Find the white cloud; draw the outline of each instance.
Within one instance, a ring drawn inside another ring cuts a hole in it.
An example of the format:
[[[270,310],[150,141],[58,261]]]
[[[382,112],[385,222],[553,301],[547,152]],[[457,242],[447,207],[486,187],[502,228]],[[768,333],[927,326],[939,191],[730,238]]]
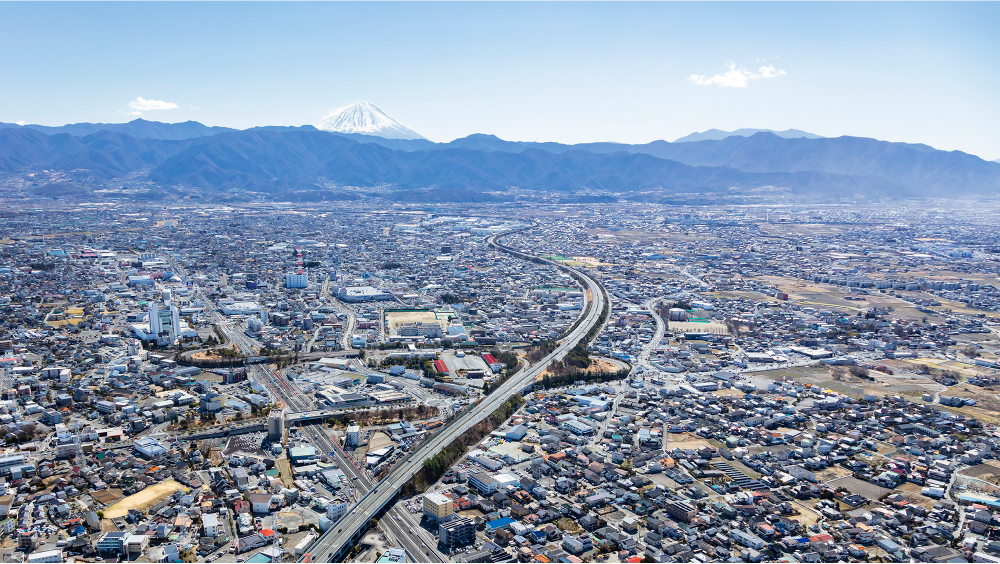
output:
[[[141,97],[138,97],[132,101],[127,105],[135,111],[143,111],[164,110],[177,109],[178,105],[175,103],[156,100],[147,100]]]
[[[729,70],[725,73],[712,76],[700,75],[692,75],[688,78],[696,84],[702,86],[709,86],[716,85],[720,87],[729,87],[742,88],[746,87],[749,81],[762,79],[773,78],[788,74],[782,69],[776,69],[773,65],[761,66],[756,73],[743,68],[736,69],[734,62],[729,62],[726,66]]]
[[[767,66],[763,66],[759,68],[760,78],[772,78],[788,74],[782,69],[776,69],[772,64]]]
[[[23,126],[27,124],[28,123],[22,120],[21,120],[16,122],[18,126]]]
[[[142,112],[136,111],[131,111],[133,112],[128,112],[127,115],[133,115],[138,116],[142,115]]]

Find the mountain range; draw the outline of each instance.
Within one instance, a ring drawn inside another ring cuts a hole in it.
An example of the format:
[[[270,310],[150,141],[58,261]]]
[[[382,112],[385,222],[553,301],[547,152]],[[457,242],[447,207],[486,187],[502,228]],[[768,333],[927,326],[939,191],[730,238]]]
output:
[[[228,131],[237,131],[232,128],[207,126],[195,121],[189,121],[181,123],[164,123],[144,120],[140,118],[126,123],[111,124],[97,123],[80,123],[54,127],[30,124],[22,125],[11,123],[0,123],[0,128],[22,128],[35,130],[50,135],[65,133],[76,136],[86,136],[102,131],[108,131],[121,133],[141,139],[159,139],[176,140],[207,136]]]
[[[818,138],[784,137],[770,131],[711,140],[635,144],[605,143],[566,144],[507,141],[481,133],[441,144],[422,139],[393,139],[357,133],[329,132],[312,127],[262,127],[245,130],[209,127],[195,122],[171,124],[137,120],[124,124],[76,124],[55,128],[0,124],[0,173],[17,174],[46,169],[72,172],[73,187],[63,195],[77,197],[98,186],[113,185],[117,178],[140,175],[156,184],[162,194],[236,197],[249,191],[277,199],[330,200],[361,197],[358,188],[376,187],[402,201],[485,201],[510,198],[511,190],[557,193],[566,201],[585,201],[604,198],[668,201],[681,195],[702,194],[705,202],[780,189],[787,194],[825,200],[914,197],[953,197],[1000,194],[1000,164],[957,151],[939,151],[925,145],[894,143],[859,137]],[[32,187],[34,195],[58,198],[59,183]]]
[[[816,139],[822,137],[817,135],[796,129],[790,129],[783,131],[778,131],[767,129],[758,129],[744,128],[729,132],[716,129],[711,129],[704,132],[696,132],[680,138],[674,141],[676,143],[681,142],[711,140],[721,140],[733,136],[749,137],[757,133],[764,132],[772,133],[780,137],[787,138],[805,138]]]

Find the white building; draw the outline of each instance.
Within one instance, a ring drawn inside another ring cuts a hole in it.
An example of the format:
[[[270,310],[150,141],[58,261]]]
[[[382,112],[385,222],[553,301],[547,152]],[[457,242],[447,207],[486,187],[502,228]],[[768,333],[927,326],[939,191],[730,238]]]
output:
[[[57,441],[56,450],[57,457],[60,458],[76,456],[79,450],[76,435],[70,432],[65,424],[60,423],[55,426],[56,440]]]
[[[169,290],[164,291],[164,301],[162,304],[153,302],[149,304],[149,321],[150,333],[156,340],[157,345],[162,346],[174,344],[180,332],[180,319],[179,310],[172,302]]]
[[[210,537],[214,537],[218,536],[218,528],[219,526],[218,515],[210,513],[202,516],[202,522],[205,536]]]
[[[347,431],[347,445],[355,447],[358,446],[359,438],[360,426],[352,423],[348,426]]]
[[[162,302],[151,301],[148,306],[147,323],[132,324],[132,330],[136,337],[147,342],[154,341],[159,346],[169,346],[174,344],[178,338],[196,337],[197,333],[180,320],[180,311],[173,302],[169,288],[162,293]]]
[[[231,301],[223,300],[220,304],[220,310],[226,315],[254,316],[259,317],[263,323],[267,323],[267,312],[263,309],[261,305],[256,302],[248,301]]]
[[[64,558],[60,549],[58,549],[40,552],[33,552],[27,556],[27,561],[29,564],[40,563],[57,563],[64,562]]]
[[[347,512],[348,506],[347,502],[337,501],[333,501],[328,504],[326,509],[328,518],[335,523]]]
[[[150,458],[166,453],[167,449],[160,443],[156,440],[148,437],[144,437],[135,441],[134,445],[136,450],[140,453]]]
[[[333,288],[335,296],[342,301],[353,302],[382,301],[392,299],[392,295],[371,286],[342,286]]]
[[[286,273],[286,288],[307,288],[309,285],[308,275],[304,272]]]

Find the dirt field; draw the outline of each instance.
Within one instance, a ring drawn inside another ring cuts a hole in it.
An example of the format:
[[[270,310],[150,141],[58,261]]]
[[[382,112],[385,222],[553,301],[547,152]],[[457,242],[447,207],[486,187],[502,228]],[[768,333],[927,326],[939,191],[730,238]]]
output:
[[[99,503],[106,506],[110,505],[123,498],[125,494],[119,489],[109,489],[91,494],[92,498]]]
[[[591,365],[582,372],[594,373],[605,372],[614,372],[618,370],[619,366],[609,361],[598,358],[592,358]],[[551,375],[551,373],[547,370],[539,374],[535,379],[540,380],[546,375]]]
[[[374,432],[369,440],[368,451],[374,451],[394,444],[391,438],[385,432]]]
[[[280,458],[276,460],[276,466],[279,470],[282,482],[288,488],[293,487],[293,480],[290,469],[288,458]]]
[[[447,319],[439,319],[433,311],[403,311],[401,312],[385,312],[386,323],[389,329],[394,329],[403,324],[412,323],[439,323]]]
[[[846,476],[851,476],[852,472],[848,469],[840,466],[833,466],[816,473],[817,479],[821,482],[825,482]]]
[[[154,505],[167,496],[179,490],[190,491],[190,489],[182,485],[171,478],[162,482],[152,485],[137,493],[127,497],[117,502],[105,511],[105,518],[114,518],[126,515],[129,509],[136,509],[145,510]]]
[[[960,474],[972,477],[995,484],[1000,483],[998,479],[1000,476],[1000,462],[993,460],[986,463],[971,467],[960,471]]]
[[[706,446],[712,446],[709,441],[695,434],[694,433],[665,433],[667,438],[666,445],[667,450],[676,448],[687,449],[697,449]]]
[[[923,487],[913,483],[907,482],[900,486],[894,493],[901,493],[909,503],[921,506],[931,510],[938,501],[932,498],[919,494]]]
[[[872,500],[877,500],[892,490],[885,488],[851,477],[843,477],[827,482],[830,486],[846,488],[849,492],[855,493]]]

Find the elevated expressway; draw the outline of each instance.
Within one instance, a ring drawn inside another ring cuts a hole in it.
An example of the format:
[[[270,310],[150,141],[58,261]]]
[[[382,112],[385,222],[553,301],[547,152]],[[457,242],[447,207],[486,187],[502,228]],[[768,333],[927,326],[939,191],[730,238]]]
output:
[[[570,273],[587,288],[583,312],[574,327],[551,353],[534,365],[520,370],[486,397],[449,422],[395,465],[387,476],[362,497],[350,511],[321,536],[299,562],[344,562],[352,549],[362,538],[371,520],[390,504],[404,484],[431,458],[462,435],[468,429],[486,418],[513,396],[523,393],[548,366],[553,360],[561,360],[573,347],[586,338],[591,329],[600,323],[607,306],[606,295],[601,285],[583,271],[540,258],[525,255],[502,246],[496,240],[500,235],[493,235],[486,240],[489,245],[499,250],[536,263],[554,265]],[[409,555],[416,562],[437,562],[441,557],[428,546],[423,552]]]

